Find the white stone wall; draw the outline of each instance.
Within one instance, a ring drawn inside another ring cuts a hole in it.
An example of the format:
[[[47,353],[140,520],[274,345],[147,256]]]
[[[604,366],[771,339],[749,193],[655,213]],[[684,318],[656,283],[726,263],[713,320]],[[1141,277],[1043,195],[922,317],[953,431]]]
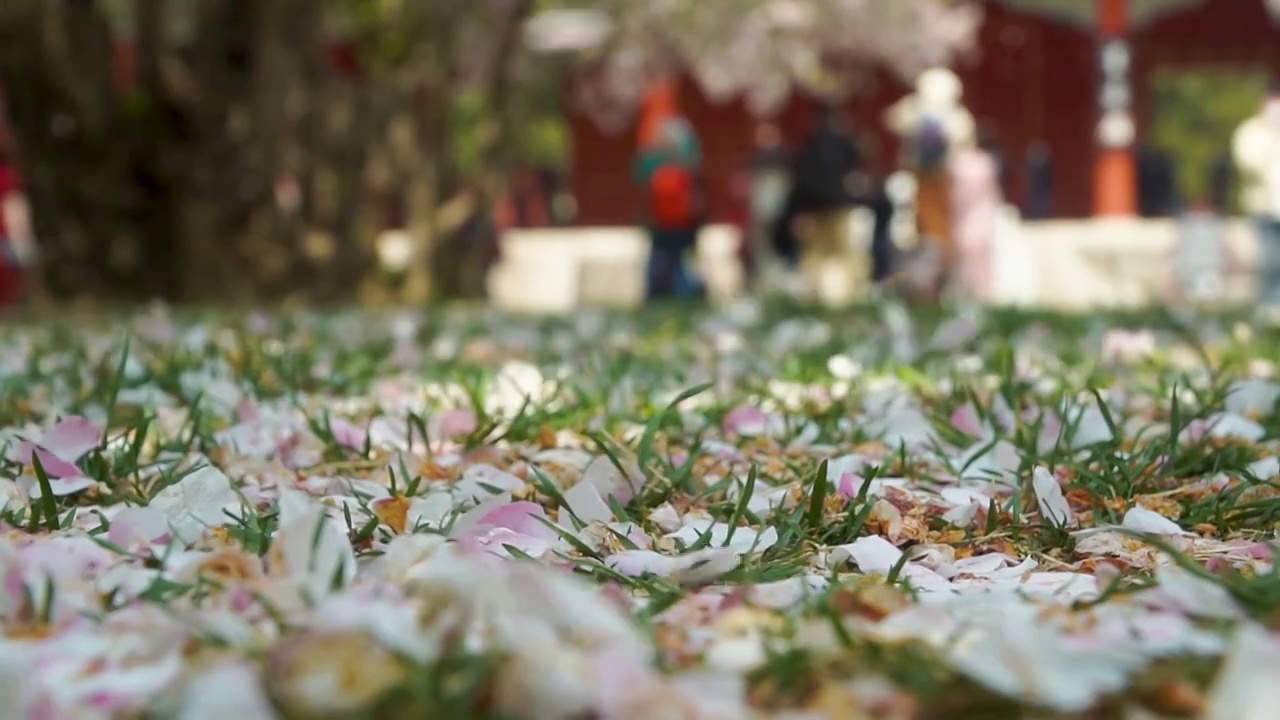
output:
[[[648,240],[641,228],[619,227],[513,230],[502,237],[502,259],[491,272],[489,279],[490,296],[498,306],[511,310],[544,313],[566,312],[580,305],[631,307],[642,304],[645,292],[645,267]],[[741,293],[744,285],[743,271],[737,255],[740,234],[734,226],[714,225],[704,229],[698,241],[697,265],[713,300],[729,298]]]
[[[1179,240],[1179,224],[1172,220],[1103,219],[1021,222],[1010,212],[1002,226],[996,252],[997,298],[1003,304],[1022,304],[1078,310],[1101,307],[1140,306],[1170,301],[1175,284],[1174,266]],[[503,236],[503,257],[489,277],[491,298],[500,307],[522,312],[561,313],[582,305],[633,307],[643,303],[646,238],[641,228],[587,228],[512,231]],[[731,298],[743,290],[743,272],[737,257],[739,234],[734,226],[720,225],[707,227],[699,239],[698,264],[713,300]],[[1227,302],[1248,302],[1256,290],[1251,273],[1257,254],[1257,240],[1246,222],[1227,221],[1224,235],[1235,265],[1224,284]],[[859,222],[856,226],[869,233],[869,222]]]
[[[1180,240],[1178,221],[1117,218],[1018,223],[1001,249],[1004,255],[1025,253],[1024,265],[1034,279],[1033,304],[1075,310],[1099,307],[1138,307],[1176,300],[1177,284],[1175,266]],[[1234,257],[1223,283],[1223,302],[1248,302],[1257,289],[1250,269],[1255,266],[1258,251],[1256,237],[1247,224],[1237,219],[1224,222],[1223,233],[1227,253]],[[1001,280],[1006,287],[1019,281],[1007,275]]]

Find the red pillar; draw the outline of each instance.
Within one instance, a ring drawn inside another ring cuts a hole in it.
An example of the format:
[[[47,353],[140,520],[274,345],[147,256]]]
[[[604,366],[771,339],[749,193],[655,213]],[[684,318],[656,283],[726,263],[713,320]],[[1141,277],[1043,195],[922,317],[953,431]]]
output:
[[[1100,141],[1095,166],[1094,188],[1095,192],[1095,214],[1101,216],[1131,216],[1137,214],[1137,182],[1134,156],[1131,147],[1105,147]],[[1123,39],[1127,33],[1129,16],[1128,9],[1128,0],[1098,0],[1098,34],[1101,42]]]

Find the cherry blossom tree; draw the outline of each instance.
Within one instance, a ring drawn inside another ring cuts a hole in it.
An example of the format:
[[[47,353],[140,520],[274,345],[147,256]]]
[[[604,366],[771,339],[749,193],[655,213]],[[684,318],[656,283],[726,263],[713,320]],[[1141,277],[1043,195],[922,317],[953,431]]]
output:
[[[575,98],[602,126],[618,128],[628,122],[640,103],[647,80],[679,70],[689,73],[713,101],[744,95],[750,109],[763,115],[779,107],[795,87],[822,94],[840,95],[850,87],[850,74],[864,70],[868,63],[882,64],[907,80],[931,66],[946,64],[972,43],[982,18],[978,5],[962,0],[704,0],[646,0],[603,0],[594,7],[611,31],[595,42],[602,33],[582,33],[585,22],[564,32],[582,35],[595,45],[586,54],[586,67]]]

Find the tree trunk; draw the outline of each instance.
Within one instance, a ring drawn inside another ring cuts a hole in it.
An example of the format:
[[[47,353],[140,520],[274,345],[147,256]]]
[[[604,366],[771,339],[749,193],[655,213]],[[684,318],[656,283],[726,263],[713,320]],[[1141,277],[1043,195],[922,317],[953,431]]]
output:
[[[138,301],[160,298],[173,301],[270,299],[311,278],[297,260],[304,248],[300,233],[279,222],[273,189],[292,130],[286,97],[303,71],[296,57],[312,58],[320,52],[318,34],[299,31],[310,0],[204,0],[180,7],[164,0],[134,0],[137,64],[131,91],[119,94],[112,83],[113,42],[106,18],[93,3],[5,0],[0,15],[0,70],[31,202],[44,288],[56,301],[88,296]],[[168,12],[193,11],[198,32],[186,42],[167,36]]]
[[[437,209],[447,207],[454,212],[437,212],[428,227],[424,266],[418,271],[430,278],[429,286],[437,298],[479,299],[486,295],[485,283],[490,255],[486,246],[494,207],[505,186],[509,174],[508,157],[511,136],[510,99],[513,75],[520,48],[521,30],[535,8],[535,0],[513,0],[514,4],[504,8],[486,24],[493,41],[493,55],[480,86],[481,100],[487,111],[479,129],[481,167],[477,178],[462,184],[451,174],[457,170],[457,162],[442,163],[434,203]],[[453,152],[452,127],[446,125],[442,136],[435,138],[434,150],[441,154]]]
[[[0,19],[0,80],[4,84],[20,162],[27,184],[40,258],[41,288],[56,299],[109,295],[135,300],[164,292],[165,269],[172,269],[168,241],[157,241],[167,222],[163,203],[146,202],[157,187],[154,177],[134,157],[115,102],[110,93],[111,39],[105,20],[94,9],[32,0],[16,0]]]

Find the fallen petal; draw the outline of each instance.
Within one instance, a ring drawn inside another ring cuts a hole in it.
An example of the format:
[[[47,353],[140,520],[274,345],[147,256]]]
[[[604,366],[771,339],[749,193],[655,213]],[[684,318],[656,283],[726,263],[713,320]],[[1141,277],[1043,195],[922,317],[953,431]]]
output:
[[[100,445],[103,435],[103,430],[84,417],[75,416],[62,419],[40,437],[39,445],[67,463],[73,463],[87,453]]]

